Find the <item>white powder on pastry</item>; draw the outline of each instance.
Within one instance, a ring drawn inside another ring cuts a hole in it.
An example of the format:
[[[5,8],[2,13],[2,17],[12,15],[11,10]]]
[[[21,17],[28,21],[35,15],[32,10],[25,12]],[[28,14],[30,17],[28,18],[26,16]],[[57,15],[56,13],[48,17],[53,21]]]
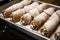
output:
[[[40,4],[37,2],[35,2],[30,5],[24,7],[25,11],[28,12],[32,9],[38,6]]]
[[[47,8],[47,4],[45,3],[43,3],[38,6],[37,7],[37,8],[40,13],[45,9]]]
[[[25,0],[21,2],[24,6],[25,6],[31,3],[33,1],[31,0]]]
[[[29,12],[32,17],[35,17],[40,14],[37,8],[35,8],[29,11]]]
[[[18,3],[14,4],[6,9],[5,10],[5,11],[12,12],[18,9],[22,8],[27,5],[31,3],[31,0],[25,0],[23,1],[22,1]]]
[[[24,9],[20,9],[11,13],[13,14],[11,15],[23,14],[25,13],[25,10]]]
[[[43,12],[43,13],[40,14],[33,19],[36,20],[40,22],[42,21],[46,21],[48,17],[48,15],[47,14]]]
[[[20,3],[16,3],[18,4],[15,4],[6,9],[7,10],[4,10],[9,12],[10,11],[11,12],[23,7],[24,6]]]
[[[26,20],[29,24],[31,20],[31,16],[28,12],[27,14],[25,14],[21,17],[25,17]]]
[[[46,10],[43,11],[45,12],[50,15],[51,15],[55,12],[55,8],[51,7]]]
[[[44,25],[48,31],[53,31],[53,30],[57,25],[59,22],[59,17],[55,12]]]

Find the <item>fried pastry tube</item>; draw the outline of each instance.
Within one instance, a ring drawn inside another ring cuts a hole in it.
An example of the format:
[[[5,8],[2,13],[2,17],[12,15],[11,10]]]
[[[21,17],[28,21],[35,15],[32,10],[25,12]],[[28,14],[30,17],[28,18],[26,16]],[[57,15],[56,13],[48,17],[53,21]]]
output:
[[[48,8],[48,5],[45,3],[43,3],[38,6],[37,7],[37,8],[40,13],[44,11],[44,10]]]
[[[13,5],[9,7],[3,11],[3,14],[5,18],[10,17],[10,14],[14,11],[18,9],[22,8],[27,5],[31,3],[31,0],[25,0],[23,1],[22,1]]]
[[[37,2],[32,3],[31,5],[27,6],[24,7],[25,11],[28,12],[32,9],[38,6],[40,4]]]
[[[11,16],[10,14],[11,20],[11,21],[15,23],[16,22],[20,21],[21,16],[24,14],[25,14],[25,13],[24,9],[20,9],[14,12],[12,12]]]
[[[25,6],[29,5],[32,1],[33,0],[24,0],[20,3],[24,4],[22,5]]]
[[[55,12],[55,8],[51,7],[52,8],[49,8],[45,10],[43,11],[45,12],[43,12],[34,18],[32,22],[30,23],[34,26],[30,27],[35,30],[38,30],[41,26],[44,22],[45,24],[45,20],[46,22],[50,15],[51,15]]]
[[[28,13],[22,16],[21,18],[23,25],[25,25],[29,24],[32,20],[32,18],[37,16],[38,14],[39,16],[39,12],[37,8],[34,9],[30,11],[33,13]]]
[[[41,28],[40,30],[42,35],[47,36],[45,37],[49,37],[52,33],[58,24],[60,20],[60,10],[57,10],[47,21]]]
[[[12,14],[10,15],[12,18],[13,23],[14,22],[18,22],[20,20],[21,16],[28,12],[29,12],[29,10],[30,10],[38,6],[40,4],[37,2],[32,3],[31,5],[27,5],[29,6],[22,8],[24,9],[19,9],[16,11],[12,12]],[[28,10],[26,13],[27,8],[28,8]],[[32,8],[29,8],[30,7]]]
[[[20,21],[24,24],[22,25],[26,25],[30,23],[32,19],[31,20],[31,15],[28,13],[22,16]]]
[[[34,17],[35,17],[40,14],[43,10],[47,8],[47,4],[44,3],[37,6],[37,7],[29,11],[29,15],[28,13],[24,15],[21,17],[23,25],[24,24],[25,25],[30,24],[30,23]],[[28,15],[27,16],[27,14],[28,14]]]

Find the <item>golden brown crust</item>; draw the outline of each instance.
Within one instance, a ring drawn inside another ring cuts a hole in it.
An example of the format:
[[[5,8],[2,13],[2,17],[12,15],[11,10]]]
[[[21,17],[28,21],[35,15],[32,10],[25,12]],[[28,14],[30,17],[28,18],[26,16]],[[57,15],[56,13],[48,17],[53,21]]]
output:
[[[23,14],[22,13],[20,14],[15,15],[11,14],[12,20],[13,22],[17,22],[21,20],[20,19]]]
[[[21,18],[24,25],[30,24],[30,23],[32,19],[31,15],[28,13],[24,15],[21,17]]]
[[[46,25],[43,25],[40,30],[41,34],[44,30],[45,28],[47,32],[47,35],[44,36],[48,37],[50,36],[50,31],[47,30],[45,26]]]
[[[26,17],[24,16],[23,15],[22,20],[25,22],[22,24],[27,25],[28,23],[28,21]]]
[[[38,29],[42,26],[41,25],[45,23],[45,20],[46,22],[49,17],[48,13],[47,15],[46,13],[46,18],[45,19],[41,18],[43,19],[38,18],[37,20],[37,18],[33,20],[35,25],[36,25],[36,29]],[[43,13],[42,12],[42,14],[43,14]],[[41,20],[38,20],[39,19]]]
[[[37,20],[33,20],[35,25],[38,26],[34,29],[38,29],[39,25],[40,26],[38,21]]]
[[[10,17],[11,12],[9,11],[4,11],[3,14],[4,18],[6,18]]]
[[[15,11],[19,9],[25,7],[23,6],[27,5],[31,3],[31,0],[24,0],[19,3],[17,3],[9,7],[3,11],[3,12],[4,17],[10,17],[10,14]]]

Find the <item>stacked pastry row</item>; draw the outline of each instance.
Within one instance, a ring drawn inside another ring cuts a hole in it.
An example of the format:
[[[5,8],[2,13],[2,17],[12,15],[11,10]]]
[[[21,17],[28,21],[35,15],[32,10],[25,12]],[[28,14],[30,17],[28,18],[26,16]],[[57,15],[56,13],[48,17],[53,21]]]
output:
[[[10,16],[12,13],[13,12],[19,9],[23,8],[23,7],[28,5],[31,4],[32,1],[30,0],[24,0],[20,2],[12,5],[3,11],[3,14],[5,18],[11,17]],[[36,4],[36,6],[37,6],[37,5]]]
[[[31,29],[36,30],[40,30],[42,35],[47,36],[45,37],[49,37],[54,30],[58,24],[60,20],[60,10],[55,10],[55,8],[53,7],[47,7],[49,6],[45,3],[40,4],[37,2],[35,2],[31,3],[31,0],[23,0],[25,1],[21,1],[20,3],[15,4],[8,8],[3,11],[3,14],[5,18],[8,18],[9,17],[13,19],[10,21],[15,22],[21,21],[23,25],[27,25],[31,24],[31,26],[32,24]]]

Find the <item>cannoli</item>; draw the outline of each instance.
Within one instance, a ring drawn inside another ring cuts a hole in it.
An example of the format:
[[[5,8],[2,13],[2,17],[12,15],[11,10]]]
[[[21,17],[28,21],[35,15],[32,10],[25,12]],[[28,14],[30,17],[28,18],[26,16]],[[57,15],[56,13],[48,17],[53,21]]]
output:
[[[40,13],[44,11],[44,10],[48,8],[48,5],[45,3],[43,3],[38,6],[37,7],[37,8]]]
[[[18,22],[23,14],[25,14],[25,13],[24,9],[20,9],[14,12],[13,11],[11,15],[10,15],[12,23],[13,22]]]
[[[22,20],[24,25],[30,24],[30,23],[33,19],[35,17],[39,15],[46,7],[47,9],[47,4],[43,4],[45,3],[38,5],[37,7],[29,11],[29,15],[26,14],[21,17]],[[43,10],[39,10],[40,8],[43,9]],[[30,18],[31,19],[28,18],[29,16]],[[41,5],[41,6],[40,7],[40,5]],[[43,5],[44,5],[44,6],[43,7]],[[39,13],[39,11],[40,11],[40,12]],[[27,16],[28,16],[28,17],[27,18]],[[27,21],[27,19],[28,19],[28,20]]]
[[[36,17],[37,15],[39,15],[39,11],[37,10],[37,8],[34,9],[30,11],[30,12],[24,15],[21,18],[22,19],[22,22],[24,25],[26,25],[30,23],[33,17]],[[31,12],[31,13],[30,13]],[[24,21],[24,22],[23,22]]]
[[[60,10],[59,10],[55,12],[47,21],[41,28],[40,30],[42,35],[47,36],[45,37],[49,37],[54,30],[58,24],[60,20]]]
[[[33,19],[32,24],[34,26],[30,27],[35,30],[38,30],[43,23],[46,23],[44,22],[48,20],[46,19],[50,18],[48,17],[53,14],[55,10],[53,9],[56,9],[52,7],[50,8],[49,8],[45,10],[43,11],[45,12],[43,12],[37,16]]]
[[[54,39],[56,40],[60,40],[60,23],[59,23],[53,36]]]
[[[36,2],[32,3],[31,5],[27,5],[29,6],[22,8],[24,9],[19,9],[16,11],[12,12],[12,14],[10,15],[12,18],[13,23],[14,22],[18,22],[20,20],[21,16],[28,12],[29,12],[29,10],[30,10],[38,6],[40,4]],[[28,8],[28,10],[26,13],[27,8]],[[29,8],[30,7],[32,8]],[[13,16],[12,17],[12,15],[13,15]]]
[[[31,20],[31,15],[28,13],[26,14],[21,17],[21,22],[22,20],[23,25],[29,24],[30,23],[32,19]]]
[[[28,12],[32,9],[38,6],[40,4],[37,2],[32,3],[31,5],[27,6],[24,7],[25,11]]]
[[[20,3],[24,4],[22,5],[25,6],[29,5],[32,1],[33,0],[24,0]]]
[[[9,7],[3,11],[3,14],[5,18],[10,17],[10,14],[14,11],[18,9],[22,8],[26,5],[30,4],[31,2],[31,0],[23,0],[25,1],[21,1],[20,3],[17,3]]]

